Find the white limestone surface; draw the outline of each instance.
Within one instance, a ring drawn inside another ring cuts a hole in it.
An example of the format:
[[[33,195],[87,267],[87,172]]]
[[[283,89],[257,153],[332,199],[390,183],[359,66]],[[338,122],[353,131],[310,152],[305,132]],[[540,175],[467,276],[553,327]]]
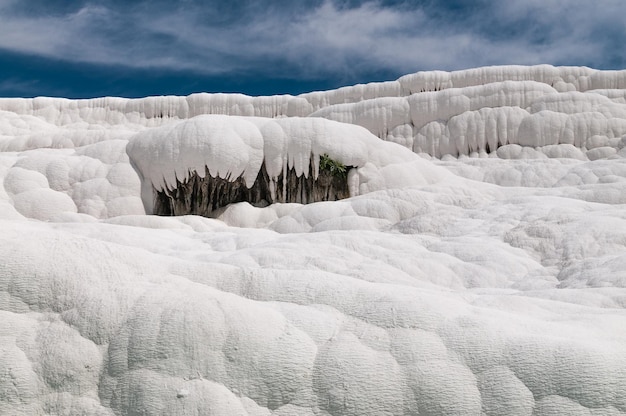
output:
[[[209,95],[128,100],[110,98],[85,101],[46,99],[0,101],[0,415],[534,415],[626,415],[626,164],[622,126],[622,73],[542,66],[470,70],[464,73],[415,74],[410,92],[391,83],[373,89],[398,96],[330,111],[354,122],[371,108],[371,127],[383,132],[398,120],[424,120],[422,143],[440,143],[440,160],[419,147],[420,156],[399,145],[382,141],[363,127],[314,117],[272,118],[273,108],[287,99],[220,96],[223,113],[246,106],[246,114],[235,116],[205,115],[219,107]],[[286,165],[308,173],[308,163],[323,153],[357,168],[351,176],[351,199],[310,204],[276,204],[260,209],[244,203],[228,206],[217,218],[152,216],[141,193],[207,166],[217,177],[254,176],[264,161],[270,175],[278,175]],[[356,97],[379,100],[368,86],[311,96]],[[444,90],[421,93],[435,79]],[[168,116],[154,117],[165,103],[172,109]],[[398,138],[410,129],[390,128]],[[442,140],[451,127],[456,139]],[[195,110],[178,111],[193,100]]]
[[[193,94],[186,97],[149,97],[141,99],[128,99],[109,97],[86,100],[69,100],[40,97],[32,99],[0,99],[0,111],[6,111],[4,123],[17,127],[28,118],[36,126],[43,119],[56,126],[79,126],[86,131],[79,136],[66,132],[60,135],[53,128],[33,135],[21,135],[2,144],[1,150],[18,150],[27,147],[67,147],[104,140],[108,126],[124,127],[135,131],[205,114],[274,118],[287,117],[319,117],[363,126],[381,139],[401,144],[415,152],[437,157],[467,155],[476,152],[493,153],[500,147],[512,144],[535,148],[556,144],[574,144],[585,153],[595,147],[598,138],[617,152],[621,149],[620,141],[626,134],[626,71],[603,71],[582,67],[555,67],[548,65],[529,66],[496,66],[449,72],[429,71],[406,75],[394,81],[365,84],[295,96],[250,97],[239,94]],[[611,150],[590,152],[589,158],[611,157]],[[125,135],[116,128],[115,134]]]

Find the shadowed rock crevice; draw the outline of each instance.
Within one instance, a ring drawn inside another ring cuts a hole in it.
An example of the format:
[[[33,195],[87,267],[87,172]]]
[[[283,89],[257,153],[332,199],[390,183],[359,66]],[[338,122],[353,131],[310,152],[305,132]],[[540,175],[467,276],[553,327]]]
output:
[[[321,168],[317,180],[313,174],[313,165],[311,161],[307,177],[303,175],[297,176],[294,168],[289,169],[285,178],[284,172],[279,175],[273,184],[268,174],[264,162],[252,187],[248,188],[242,176],[232,180],[211,176],[206,166],[203,178],[196,172],[191,172],[185,181],[176,180],[176,187],[172,189],[154,190],[154,214],[164,216],[191,215],[211,216],[212,212],[233,203],[242,202],[247,202],[255,206],[264,206],[274,203],[300,203],[304,204],[323,201],[332,201],[348,198],[349,194],[347,175],[352,166],[346,166],[344,172],[337,172]],[[271,185],[275,186],[275,193],[271,192]]]

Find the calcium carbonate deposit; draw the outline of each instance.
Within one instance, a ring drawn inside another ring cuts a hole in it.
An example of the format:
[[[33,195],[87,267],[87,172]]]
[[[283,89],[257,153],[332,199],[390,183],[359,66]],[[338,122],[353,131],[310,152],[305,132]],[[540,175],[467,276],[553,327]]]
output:
[[[67,99],[0,99],[0,415],[164,415],[259,416],[467,415],[598,416],[626,415],[626,72],[542,65],[493,67],[453,72],[420,72],[391,81],[292,96],[254,97],[232,94],[196,94],[186,97]],[[350,197],[336,201],[301,195],[298,204],[280,196],[294,191],[286,177],[313,185],[330,165],[345,183]],[[225,203],[204,216],[152,216],[163,191],[183,207],[217,192]],[[215,185],[194,193],[183,187],[194,177]],[[238,180],[239,203],[228,203],[226,187]],[[264,190],[254,189],[258,176],[263,176]]]

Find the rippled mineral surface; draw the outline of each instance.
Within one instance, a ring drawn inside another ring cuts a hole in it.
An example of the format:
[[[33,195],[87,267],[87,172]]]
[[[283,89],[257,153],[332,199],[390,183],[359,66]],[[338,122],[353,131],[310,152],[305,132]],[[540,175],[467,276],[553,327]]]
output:
[[[211,415],[215,416],[464,415],[626,415],[626,72],[540,65],[479,68],[454,72],[419,72],[394,81],[291,96],[257,97],[222,94],[136,99],[0,99],[0,415]]]

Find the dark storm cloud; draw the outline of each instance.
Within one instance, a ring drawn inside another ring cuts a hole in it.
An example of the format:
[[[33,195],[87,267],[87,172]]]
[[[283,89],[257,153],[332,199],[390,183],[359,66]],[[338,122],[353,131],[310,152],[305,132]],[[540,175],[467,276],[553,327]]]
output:
[[[559,65],[586,65],[601,68],[622,68],[626,63],[626,15],[622,0],[585,1],[581,0],[437,1],[285,1],[143,1],[28,1],[6,0],[0,3],[0,53],[28,56],[93,67],[119,70],[188,73],[200,77],[247,77],[300,80],[329,79],[348,82],[365,81],[374,74],[392,78],[404,73],[428,69],[450,70],[484,65],[549,63]],[[30,82],[10,73],[14,85]]]

